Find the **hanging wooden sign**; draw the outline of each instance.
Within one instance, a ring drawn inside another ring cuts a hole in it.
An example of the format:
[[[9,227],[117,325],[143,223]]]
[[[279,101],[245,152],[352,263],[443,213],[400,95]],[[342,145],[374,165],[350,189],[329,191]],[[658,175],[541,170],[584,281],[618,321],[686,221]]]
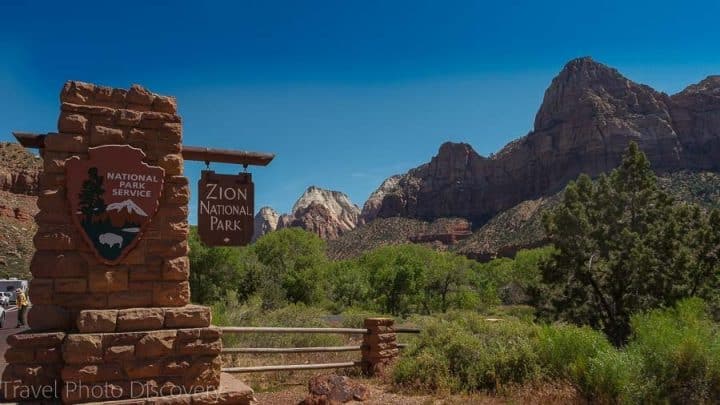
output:
[[[251,173],[241,173],[237,175],[217,174],[213,171],[203,170],[198,188],[199,192],[198,215],[198,232],[201,240],[208,246],[241,246],[250,243],[253,234],[254,220],[254,186]]]
[[[126,145],[107,145],[89,148],[89,159],[83,160],[75,156],[65,162],[66,174],[67,197],[70,204],[72,219],[85,241],[92,249],[98,259],[107,264],[118,264],[136,245],[158,209],[160,197],[163,189],[164,169],[144,163],[145,154],[142,150]]]

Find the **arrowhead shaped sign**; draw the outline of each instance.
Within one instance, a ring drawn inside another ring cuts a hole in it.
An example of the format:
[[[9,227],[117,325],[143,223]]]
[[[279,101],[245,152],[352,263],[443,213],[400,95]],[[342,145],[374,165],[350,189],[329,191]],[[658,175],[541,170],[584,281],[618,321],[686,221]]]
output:
[[[145,229],[157,211],[164,181],[164,169],[144,163],[145,154],[142,150],[126,145],[106,145],[89,148],[89,159],[83,161],[78,157],[72,157],[66,161],[67,197],[70,203],[72,218],[87,244],[91,247],[97,258],[107,264],[118,264],[139,242]]]

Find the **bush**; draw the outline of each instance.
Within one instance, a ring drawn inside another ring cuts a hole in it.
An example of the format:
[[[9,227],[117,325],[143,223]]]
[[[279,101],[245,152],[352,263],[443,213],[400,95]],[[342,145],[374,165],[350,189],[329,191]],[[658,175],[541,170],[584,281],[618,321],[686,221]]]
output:
[[[631,317],[632,334],[628,345],[621,349],[615,348],[601,332],[585,327],[559,324],[536,326],[531,323],[510,318],[491,323],[475,312],[452,311],[440,317],[413,317],[412,321],[424,330],[404,353],[393,375],[395,383],[400,386],[433,391],[498,391],[509,384],[529,382],[535,379],[568,380],[595,403],[712,403],[720,400],[720,326],[711,319],[703,302],[697,298],[680,301],[673,309],[660,309]]]
[[[532,339],[537,329],[531,324],[515,320],[496,322],[487,321],[472,313],[462,312],[455,312],[444,318],[424,322],[422,335],[404,353],[393,374],[394,379],[397,384],[404,387],[423,388],[430,390],[471,391],[485,390],[498,391],[508,384],[521,383],[535,378],[539,371],[537,357],[532,346]],[[436,364],[431,376],[425,374],[426,362],[433,359],[444,359]],[[440,379],[434,382],[429,379],[433,377]]]
[[[702,402],[720,399],[720,327],[709,318],[704,303],[698,299],[689,299],[679,302],[674,309],[657,310],[633,316],[631,323],[633,330],[633,336],[627,348],[627,352],[642,359],[639,378],[653,383],[647,387],[644,398],[652,402],[666,400],[673,402]]]
[[[613,347],[609,347],[600,351],[593,357],[588,360],[588,366],[583,375],[577,376],[576,384],[580,387],[586,397],[591,398],[597,403],[606,404],[620,403],[625,404],[631,404],[647,402],[643,400],[645,388],[642,381],[638,380],[638,368],[642,360],[624,351],[620,351]]]
[[[435,392],[452,392],[457,390],[457,381],[455,377],[451,376],[449,363],[444,351],[438,348],[427,348],[416,353],[412,359],[406,356],[402,357],[393,370],[393,376],[395,383],[407,389]]]
[[[610,350],[612,346],[602,333],[587,327],[578,327],[567,325],[546,325],[539,329],[537,345],[537,351],[542,365],[550,376],[558,378],[566,378],[572,381],[581,382],[586,374],[591,360],[601,352]]]

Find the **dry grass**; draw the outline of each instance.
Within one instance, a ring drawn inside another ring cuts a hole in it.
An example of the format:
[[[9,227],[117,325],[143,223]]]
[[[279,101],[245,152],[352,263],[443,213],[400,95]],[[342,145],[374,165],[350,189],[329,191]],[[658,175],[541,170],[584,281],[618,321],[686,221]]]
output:
[[[471,404],[486,405],[505,405],[526,404],[533,405],[556,404],[583,404],[588,403],[572,385],[564,383],[548,383],[540,385],[529,385],[510,388],[500,395],[481,393],[450,395],[436,394],[430,395],[397,390],[383,379],[375,378],[369,379],[358,376],[353,378],[369,388],[370,392],[369,400],[361,403],[369,405],[463,405]],[[295,405],[308,394],[307,381],[314,375],[323,374],[316,371],[307,375],[302,382],[276,386],[274,390],[256,391],[255,396],[260,404]]]

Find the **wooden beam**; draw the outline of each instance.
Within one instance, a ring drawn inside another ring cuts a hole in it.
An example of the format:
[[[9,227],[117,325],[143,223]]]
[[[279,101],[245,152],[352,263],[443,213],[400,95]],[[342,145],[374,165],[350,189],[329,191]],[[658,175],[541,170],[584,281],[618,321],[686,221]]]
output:
[[[191,146],[182,145],[182,154],[184,159],[189,160],[208,162],[229,163],[247,165],[267,166],[274,158],[275,154],[256,152],[230,150]]]
[[[278,371],[303,370],[338,368],[346,368],[358,366],[362,363],[360,362],[345,362],[341,363],[332,363],[310,364],[288,365],[266,366],[244,367],[238,367],[222,368],[221,371],[231,373],[242,373],[257,372]]]
[[[261,354],[274,353],[306,353],[329,352],[336,352],[359,351],[363,348],[358,344],[357,346],[343,346],[321,347],[302,347],[280,348],[223,348],[220,352],[224,354],[243,353]],[[398,348],[406,348],[409,344],[399,343],[395,345]]]
[[[17,140],[23,147],[35,149],[40,149],[44,147],[44,142],[45,134],[38,134],[22,132],[13,132],[13,134]]]
[[[357,351],[361,351],[361,345],[355,346],[344,346],[322,347],[302,347],[280,348],[223,348],[221,353],[305,353],[328,352],[336,352]]]
[[[181,152],[185,160],[189,160],[205,162],[210,162],[227,163],[245,165],[266,166],[274,159],[275,155],[270,153],[231,150],[192,146],[182,145]],[[43,149],[45,137],[53,134],[41,134],[21,132],[13,132],[13,134],[20,144],[26,148]]]
[[[354,334],[364,334],[368,333],[368,329],[350,328],[320,328],[298,327],[216,327],[224,333],[331,333]]]

